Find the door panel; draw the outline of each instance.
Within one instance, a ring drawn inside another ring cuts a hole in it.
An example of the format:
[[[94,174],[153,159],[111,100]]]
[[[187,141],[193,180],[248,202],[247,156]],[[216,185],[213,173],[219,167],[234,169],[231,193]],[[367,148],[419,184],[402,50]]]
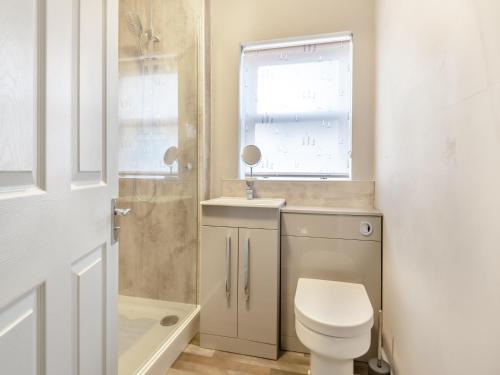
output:
[[[200,329],[201,333],[214,334],[229,337],[237,337],[237,299],[238,251],[238,228],[201,226],[201,249],[200,294],[201,302]],[[228,283],[229,296],[226,292],[226,279]]]
[[[41,288],[37,288],[0,311],[0,360],[2,373],[9,374],[19,374],[34,375],[43,374],[43,349],[40,334],[43,330],[42,323],[42,312],[40,308],[41,297],[40,292]]]
[[[72,268],[73,274],[73,295],[75,340],[77,344],[74,347],[74,362],[78,374],[85,375],[95,375],[104,374],[105,369],[104,366],[105,350],[104,346],[105,330],[105,315],[104,304],[106,291],[104,275],[105,271],[105,265],[103,247],[92,251],[81,259],[74,263]]]
[[[106,12],[100,7],[89,7],[84,23],[86,27],[95,27],[94,23],[107,16],[106,28],[96,29],[100,39],[108,40],[101,53],[100,68],[103,74],[90,74],[95,97],[100,97],[101,108],[88,108],[89,115],[100,118],[101,135],[92,138],[92,152],[106,151],[99,156],[101,172],[92,176],[92,183],[81,186],[74,185],[75,157],[81,151],[74,141],[75,119],[79,118],[75,85],[78,64],[75,18],[79,5],[77,1],[57,0],[1,0],[0,5],[0,131],[0,144],[8,149],[8,156],[0,155],[0,304],[0,374],[26,375],[116,374],[116,359],[117,247],[111,245],[111,198],[118,196],[115,143],[117,137],[116,120],[117,10],[117,0],[106,0]],[[101,121],[106,116],[106,127]]]
[[[277,230],[247,229],[239,228],[239,274],[238,297],[238,338],[272,344],[277,344],[278,307],[279,241]],[[248,268],[248,280],[246,277],[245,268]]]
[[[80,0],[79,5],[79,49],[79,77],[78,81],[79,93],[79,172],[98,172],[102,170],[102,146],[103,120],[103,106],[104,102],[103,91],[104,84],[103,80],[104,76],[103,43],[103,10],[103,0]]]
[[[106,104],[105,98],[106,78],[104,51],[106,40],[103,31],[106,26],[104,0],[76,0],[75,4],[74,17],[74,51],[75,57],[74,78],[74,141],[73,145],[74,175],[74,181],[96,182],[101,180],[104,169],[103,161],[103,154],[106,150],[103,144],[103,138],[106,126],[106,119],[104,115],[104,111]]]
[[[43,124],[42,117],[43,110],[38,92],[43,89],[42,58],[44,50],[43,33],[45,21],[42,16],[44,11],[44,2],[33,0],[2,0],[0,7],[0,97],[0,147],[2,151],[0,157],[0,190],[18,189],[22,186],[33,186],[37,183],[38,165],[38,143]]]

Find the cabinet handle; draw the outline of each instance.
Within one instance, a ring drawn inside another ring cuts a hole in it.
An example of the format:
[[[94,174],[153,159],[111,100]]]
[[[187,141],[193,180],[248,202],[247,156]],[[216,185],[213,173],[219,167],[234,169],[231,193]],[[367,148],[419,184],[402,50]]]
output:
[[[226,261],[225,268],[225,289],[226,297],[229,298],[230,296],[230,289],[231,267],[231,237],[227,235],[226,240],[226,250],[225,263]]]
[[[245,293],[246,301],[249,301],[250,295],[249,274],[249,256],[250,240],[251,239],[247,238],[244,243],[244,262],[243,266],[244,276],[244,291]]]

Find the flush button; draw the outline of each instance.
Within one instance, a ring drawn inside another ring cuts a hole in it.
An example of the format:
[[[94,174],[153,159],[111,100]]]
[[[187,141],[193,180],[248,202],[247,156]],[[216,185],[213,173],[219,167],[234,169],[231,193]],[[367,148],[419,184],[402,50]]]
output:
[[[361,222],[360,225],[360,233],[363,235],[368,237],[369,236],[373,233],[373,227],[371,223],[367,222]]]

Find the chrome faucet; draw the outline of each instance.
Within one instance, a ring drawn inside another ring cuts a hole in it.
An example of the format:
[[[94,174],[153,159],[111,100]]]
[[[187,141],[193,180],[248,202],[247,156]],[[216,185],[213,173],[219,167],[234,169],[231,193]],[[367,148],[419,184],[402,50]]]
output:
[[[246,199],[250,200],[254,199],[254,180],[252,179],[246,179],[246,184],[247,186],[245,191],[246,193]]]

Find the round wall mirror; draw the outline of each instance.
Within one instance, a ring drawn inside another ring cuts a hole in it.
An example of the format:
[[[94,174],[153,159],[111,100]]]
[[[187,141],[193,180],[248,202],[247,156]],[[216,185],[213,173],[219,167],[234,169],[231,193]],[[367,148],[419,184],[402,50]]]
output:
[[[247,166],[252,167],[256,166],[261,160],[262,155],[260,150],[257,146],[253,145],[248,145],[243,148],[241,155],[242,160]]]
[[[178,148],[175,146],[170,146],[166,151],[164,155],[164,164],[170,168],[170,173],[172,173],[173,165],[177,160],[178,156]]]
[[[178,149],[176,146],[172,146],[168,148],[164,155],[164,164],[170,167],[174,164],[178,157]]]

